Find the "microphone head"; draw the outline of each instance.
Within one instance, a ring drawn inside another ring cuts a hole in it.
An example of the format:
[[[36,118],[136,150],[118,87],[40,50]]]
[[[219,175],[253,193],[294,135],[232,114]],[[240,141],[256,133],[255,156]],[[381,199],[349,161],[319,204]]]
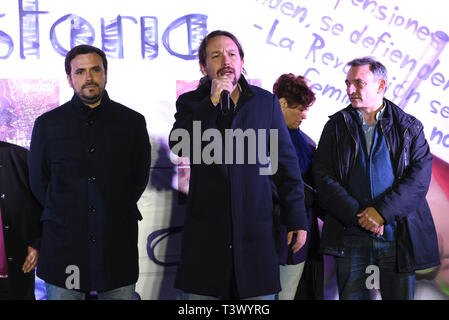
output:
[[[225,90],[223,90],[220,95],[220,106],[223,114],[225,114],[229,113],[230,109],[230,96],[229,91]]]

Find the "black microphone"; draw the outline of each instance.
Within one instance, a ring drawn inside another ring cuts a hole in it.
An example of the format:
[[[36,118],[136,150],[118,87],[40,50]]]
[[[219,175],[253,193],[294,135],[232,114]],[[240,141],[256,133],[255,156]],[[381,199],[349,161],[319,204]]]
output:
[[[228,114],[230,111],[230,96],[229,91],[225,90],[224,89],[221,93],[220,98],[220,107],[223,114]]]

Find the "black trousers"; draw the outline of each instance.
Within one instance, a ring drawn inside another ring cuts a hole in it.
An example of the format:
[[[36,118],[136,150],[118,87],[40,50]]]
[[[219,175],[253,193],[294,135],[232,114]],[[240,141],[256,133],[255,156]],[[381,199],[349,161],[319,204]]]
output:
[[[23,281],[19,281],[16,285],[16,282],[12,283],[10,278],[0,278],[0,300],[35,300],[35,296],[34,292],[35,288],[35,280],[34,273],[29,273],[31,274],[24,275]]]
[[[10,300],[9,285],[9,279],[7,278],[0,278],[0,300]]]

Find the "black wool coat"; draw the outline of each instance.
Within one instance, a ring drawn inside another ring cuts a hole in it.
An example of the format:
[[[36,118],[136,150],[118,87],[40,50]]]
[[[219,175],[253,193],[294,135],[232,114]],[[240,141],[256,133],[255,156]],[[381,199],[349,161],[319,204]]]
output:
[[[76,95],[67,103],[38,117],[34,125],[30,151],[30,179],[32,191],[44,208],[42,216],[43,229],[40,256],[37,269],[38,276],[47,282],[65,288],[68,276],[67,267],[74,266],[79,268],[80,291],[97,290],[92,283],[102,282],[102,290],[110,290],[135,283],[138,278],[138,220],[143,219],[136,204],[147,185],[149,176],[151,147],[144,117],[139,113],[111,100],[105,91],[100,105],[91,110],[81,102]],[[92,276],[93,263],[102,266],[101,275]],[[95,244],[101,247],[101,259],[90,251]],[[99,215],[100,209],[103,220],[91,220]],[[92,234],[92,230],[102,230],[100,234]]]
[[[35,299],[34,290],[34,283],[35,281],[34,270],[29,273],[24,274],[22,270],[22,266],[28,253],[27,247],[29,246],[39,250],[41,229],[40,218],[42,210],[39,204],[32,194],[29,187],[28,166],[27,162],[28,154],[28,150],[16,145],[0,141],[0,206],[8,269],[9,289],[11,299]]]

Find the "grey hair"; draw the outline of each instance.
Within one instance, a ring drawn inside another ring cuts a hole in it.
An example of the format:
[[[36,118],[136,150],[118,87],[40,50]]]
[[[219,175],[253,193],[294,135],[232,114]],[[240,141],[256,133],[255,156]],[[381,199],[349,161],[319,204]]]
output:
[[[366,56],[367,57],[356,58],[346,64],[352,67],[357,66],[369,65],[370,66],[370,70],[373,74],[376,79],[378,80],[383,79],[388,83],[388,75],[386,67],[380,62],[375,59],[374,57]]]

